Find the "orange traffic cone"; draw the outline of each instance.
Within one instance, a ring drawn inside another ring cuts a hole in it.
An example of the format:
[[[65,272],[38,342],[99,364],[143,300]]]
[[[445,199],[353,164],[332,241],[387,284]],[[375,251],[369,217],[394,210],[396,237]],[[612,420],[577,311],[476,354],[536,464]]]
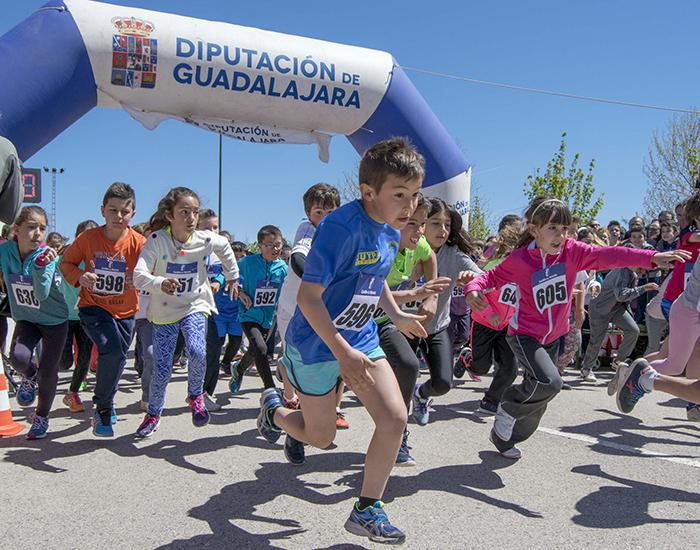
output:
[[[24,428],[24,426],[13,421],[9,398],[8,387],[5,375],[0,368],[0,436],[13,436],[19,434]]]

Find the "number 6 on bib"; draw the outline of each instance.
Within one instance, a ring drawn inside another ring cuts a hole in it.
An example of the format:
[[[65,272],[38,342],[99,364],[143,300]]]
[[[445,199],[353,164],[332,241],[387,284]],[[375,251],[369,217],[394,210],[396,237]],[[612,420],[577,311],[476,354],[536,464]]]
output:
[[[542,314],[547,310],[556,305],[568,303],[568,293],[566,283],[566,269],[564,264],[555,264],[532,275],[533,296],[537,310]]]
[[[372,318],[375,311],[383,289],[384,279],[366,275],[360,274],[354,293],[350,302],[338,316],[333,321],[335,327],[340,330],[344,330],[361,331],[364,327]]]

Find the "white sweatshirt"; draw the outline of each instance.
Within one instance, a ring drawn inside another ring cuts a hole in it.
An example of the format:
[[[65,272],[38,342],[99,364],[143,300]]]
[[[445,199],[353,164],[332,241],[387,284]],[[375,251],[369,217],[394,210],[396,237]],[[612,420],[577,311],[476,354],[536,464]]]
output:
[[[149,321],[158,324],[174,323],[195,312],[201,312],[207,315],[217,311],[207,274],[208,257],[213,253],[220,258],[226,280],[236,280],[238,276],[238,266],[232,249],[227,239],[210,231],[195,230],[186,243],[180,243],[175,240],[169,228],[154,232],[149,236],[134,269],[133,282],[137,289],[149,292],[151,296],[147,314]],[[180,290],[173,295],[164,293],[160,285],[168,278],[180,279]]]

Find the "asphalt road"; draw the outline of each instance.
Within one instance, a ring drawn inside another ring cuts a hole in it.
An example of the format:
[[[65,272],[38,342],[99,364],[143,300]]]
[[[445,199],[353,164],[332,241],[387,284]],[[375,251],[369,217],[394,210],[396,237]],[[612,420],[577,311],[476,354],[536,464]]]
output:
[[[69,373],[63,373],[48,440],[29,442],[22,436],[0,439],[1,514],[0,541],[2,548],[90,549],[94,548],[163,549],[206,548],[381,548],[342,529],[360,482],[363,454],[371,434],[370,418],[349,393],[345,402],[351,429],[338,433],[334,449],[323,451],[307,448],[308,462],[301,468],[286,464],[281,445],[271,446],[258,436],[255,426],[260,379],[247,375],[240,397],[227,396],[225,380],[219,383],[219,402],[225,405],[206,428],[193,428],[185,401],[185,371],[176,371],[168,391],[167,407],[159,432],[144,442],[132,437],[142,417],[138,407],[140,388],[130,363],[117,399],[119,419],[114,440],[96,440],[90,432],[90,413],[70,414],[60,401]],[[474,413],[489,378],[480,383],[462,381],[446,396],[436,399],[427,427],[409,426],[416,467],[395,469],[384,498],[392,521],[407,532],[409,548],[655,548],[700,548],[700,425],[687,422],[682,402],[659,393],[643,398],[632,416],[621,415],[605,392],[604,384],[579,384],[572,375],[574,391],[562,392],[551,404],[537,433],[521,446],[525,456],[516,463],[498,456],[486,438],[493,419]],[[28,412],[15,407],[15,420],[25,421]]]

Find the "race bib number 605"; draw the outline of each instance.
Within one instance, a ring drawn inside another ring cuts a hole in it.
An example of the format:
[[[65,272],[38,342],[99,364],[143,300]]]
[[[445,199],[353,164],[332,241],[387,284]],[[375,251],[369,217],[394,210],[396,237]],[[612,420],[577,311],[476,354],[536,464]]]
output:
[[[566,270],[564,264],[555,264],[550,267],[536,273],[532,275],[533,295],[536,307],[541,314],[555,305],[564,304],[568,302],[568,293],[566,283]]]
[[[383,280],[372,276],[367,276],[361,274],[350,302],[334,320],[334,326],[340,330],[344,330],[361,331],[364,327],[372,318],[376,310],[383,286]]]

